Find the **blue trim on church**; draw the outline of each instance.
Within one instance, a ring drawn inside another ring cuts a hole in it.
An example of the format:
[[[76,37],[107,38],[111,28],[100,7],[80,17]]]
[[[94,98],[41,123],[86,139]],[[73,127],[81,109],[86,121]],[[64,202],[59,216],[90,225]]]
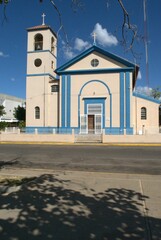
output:
[[[67,78],[67,127],[70,127],[71,125],[71,76],[68,75]]]
[[[135,92],[133,92],[133,96],[136,97],[141,98],[145,100],[146,100],[159,104],[161,104],[161,101],[153,98],[149,96],[139,93]]]
[[[62,90],[61,99],[61,127],[66,127],[70,128],[71,124],[71,77],[68,75],[63,75],[62,78],[61,86]]]
[[[35,127],[29,126],[31,127],[26,127],[25,130],[26,133],[29,134],[35,134],[36,130],[38,134],[72,134],[72,128],[66,128],[51,126],[52,127],[47,127],[33,126]]]
[[[27,52],[28,54],[33,53],[37,53],[48,52],[54,56],[56,60],[57,57],[49,50],[32,50],[34,51],[29,51]]]
[[[92,82],[98,82],[104,85],[106,88],[108,92],[110,99],[110,127],[112,127],[112,95],[108,86],[106,83],[100,80],[91,80],[87,82],[82,86],[78,95],[78,126],[80,129],[80,100],[81,94],[83,90],[84,87],[88,84]],[[104,104],[104,111],[103,115],[104,115],[103,125],[105,128],[105,101]],[[97,99],[102,99],[99,97],[95,97],[91,98],[84,98],[87,99],[95,99],[97,102]]]
[[[131,115],[130,109],[131,111],[130,106],[131,102],[130,101],[130,87],[131,89],[130,84],[130,74],[131,73],[127,72],[125,74],[126,87],[125,92],[126,90],[126,129],[129,129],[130,127],[130,113]]]
[[[101,83],[107,88],[109,95],[111,95],[110,90],[107,84],[104,82],[100,80],[90,80],[84,84],[81,88],[79,94],[80,95],[81,95],[83,88],[88,84],[92,82],[97,82]]]
[[[105,134],[108,135],[124,135],[124,129],[123,129],[119,127],[109,127],[111,128],[108,127],[106,128],[105,129]]]
[[[100,98],[86,98],[82,99],[84,100],[84,114],[87,114],[87,105],[90,104],[102,104],[103,109],[102,110],[102,127],[105,128],[105,102],[106,98],[104,97]]]
[[[55,70],[56,73],[61,74],[64,70],[68,68],[72,65],[76,63],[93,52],[97,52],[107,57],[128,67],[128,68],[132,68],[134,72],[137,67],[138,69],[138,66],[118,56],[110,53],[94,45],[93,46],[82,53],[65,64]]]
[[[54,80],[58,80],[59,79],[55,79],[57,78],[49,73],[40,73],[38,74],[28,74],[25,76],[30,77],[44,76],[48,76],[54,79]]]
[[[61,127],[65,127],[65,75],[62,76],[61,87]]]
[[[74,130],[74,133],[77,134],[79,133],[80,129],[79,127],[57,127],[53,126],[49,127],[30,126],[25,128],[25,132],[28,134],[35,134],[37,130],[38,135],[39,134],[72,134],[72,130]],[[124,133],[123,129],[122,129],[118,127],[107,127],[105,128],[104,128],[106,136],[107,135],[123,135]],[[131,135],[132,133],[133,135],[133,130],[131,127],[126,133]]]
[[[124,90],[125,86],[124,79],[124,73],[122,73],[124,72],[120,73],[120,128],[123,129],[124,129],[124,119],[125,115],[124,110]]]
[[[133,72],[134,68],[133,68],[127,67],[129,68],[111,68],[94,69],[90,70],[92,69],[75,70],[68,70],[58,71],[60,72],[54,71],[60,75],[65,74],[75,75],[80,74],[80,75],[87,74],[85,75],[90,74],[98,74],[103,73],[101,74],[105,73],[103,74],[108,73],[116,73],[130,71],[128,72]]]

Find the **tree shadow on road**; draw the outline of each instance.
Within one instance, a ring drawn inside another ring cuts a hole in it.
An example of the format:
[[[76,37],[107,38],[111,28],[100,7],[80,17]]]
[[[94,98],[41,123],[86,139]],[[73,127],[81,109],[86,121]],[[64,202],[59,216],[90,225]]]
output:
[[[19,158],[16,158],[8,161],[4,161],[0,160],[0,169],[3,169],[1,168],[12,166],[18,163],[17,159]]]
[[[144,239],[148,240],[149,235],[153,234],[153,240],[161,239],[161,219],[149,218],[147,222],[142,212],[143,206],[143,202],[147,197],[143,196],[139,193],[132,190],[126,189],[110,188],[98,193],[93,189],[87,189],[82,187],[82,191],[77,190],[70,188],[71,180],[62,180],[56,175],[45,174],[39,177],[35,180],[23,185],[19,190],[8,194],[1,195],[0,200],[0,240],[51,240],[123,240],[140,240]],[[155,230],[152,234],[148,226],[151,221]]]

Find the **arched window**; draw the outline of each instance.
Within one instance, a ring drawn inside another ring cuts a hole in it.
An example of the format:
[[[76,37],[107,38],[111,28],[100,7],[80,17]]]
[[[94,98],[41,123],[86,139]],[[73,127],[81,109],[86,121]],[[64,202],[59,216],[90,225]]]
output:
[[[36,34],[35,37],[35,41],[34,45],[35,51],[42,50],[43,48],[43,38],[42,34]]]
[[[35,108],[35,119],[40,119],[40,109],[37,105]]]
[[[141,120],[146,120],[147,118],[147,109],[144,107],[142,107],[141,110]]]
[[[54,43],[55,41],[53,36],[51,39],[51,52],[54,53],[54,47],[55,49]]]

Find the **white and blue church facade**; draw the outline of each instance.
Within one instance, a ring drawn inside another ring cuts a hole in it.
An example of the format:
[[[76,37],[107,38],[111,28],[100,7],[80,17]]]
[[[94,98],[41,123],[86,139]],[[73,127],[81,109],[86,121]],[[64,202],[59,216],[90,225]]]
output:
[[[26,91],[26,126],[28,132],[32,132],[35,128],[40,132],[56,132],[69,133],[73,131],[80,134],[100,134],[103,132],[107,134],[131,135],[141,133],[139,132],[156,133],[159,131],[159,101],[136,93],[134,91],[136,81],[139,68],[138,66],[120,57],[110,53],[94,45],[62,66],[57,67],[57,37],[55,32],[48,26],[44,24],[39,26],[33,27],[28,29],[27,66]]]

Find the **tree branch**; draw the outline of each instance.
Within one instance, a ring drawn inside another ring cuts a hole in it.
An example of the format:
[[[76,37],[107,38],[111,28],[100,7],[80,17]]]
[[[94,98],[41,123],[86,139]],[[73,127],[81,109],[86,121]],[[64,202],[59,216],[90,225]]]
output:
[[[62,20],[62,16],[54,1],[52,0],[50,0],[51,3],[55,9],[58,14],[59,18],[60,27],[58,31],[57,32],[57,38],[59,35],[59,31],[62,29],[65,36],[65,38],[68,45],[69,43],[66,31],[65,31]]]
[[[128,13],[126,9],[125,8],[125,7],[122,2],[122,0],[118,0],[119,3],[123,11],[124,18],[122,26],[122,34],[123,44],[126,48],[127,46],[127,40],[125,34],[127,28],[132,34],[131,40],[129,46],[129,48],[127,48],[133,52],[133,50],[132,50],[134,42],[137,36],[137,27],[136,25],[132,25],[130,22],[130,18]]]
[[[124,5],[122,0],[118,0],[118,2],[123,12],[123,16],[122,31],[122,42],[126,50],[130,50],[134,56],[133,47],[134,43],[136,38],[138,37],[137,32],[137,26],[132,24],[131,25],[129,14]],[[66,31],[65,31],[62,19],[62,15],[60,11],[55,3],[55,0],[50,0],[51,5],[52,4],[58,15],[59,19],[60,26],[57,32],[57,36],[59,36],[59,32],[62,30],[64,34],[67,45],[69,45],[68,37]],[[83,0],[71,0],[71,6],[74,11],[75,11],[85,5]],[[6,11],[6,7],[10,0],[0,0],[0,4],[3,5],[4,9],[3,14],[4,12],[4,17],[3,22],[6,21],[7,21]],[[126,33],[127,35],[127,31],[130,36],[131,33],[130,39],[130,43],[128,43]],[[46,1],[43,0],[38,0],[41,3]]]
[[[0,0],[0,4],[3,5],[3,17],[2,24],[6,21],[7,23],[6,9],[6,7],[9,2],[9,0]]]
[[[78,0],[72,0],[71,6],[74,11],[77,11],[77,9],[83,7],[84,5],[84,3],[82,1]]]

